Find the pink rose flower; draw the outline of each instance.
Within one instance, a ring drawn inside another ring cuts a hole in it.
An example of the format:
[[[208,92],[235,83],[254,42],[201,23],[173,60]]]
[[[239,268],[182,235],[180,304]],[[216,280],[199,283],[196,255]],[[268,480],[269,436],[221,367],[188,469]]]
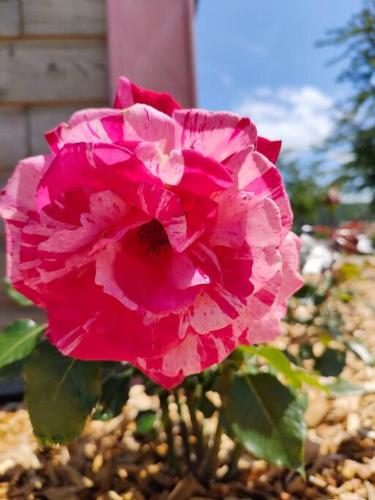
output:
[[[186,377],[221,361],[238,345],[271,341],[278,334],[288,298],[301,284],[298,268],[299,240],[291,231],[292,213],[280,174],[275,165],[281,144],[257,136],[255,125],[250,120],[230,113],[183,108],[169,95],[146,91],[122,77],[113,109],[87,109],[74,114],[71,119],[46,135],[52,154],[33,157],[20,162],[0,197],[1,213],[6,223],[8,252],[7,273],[15,288],[48,312],[48,338],[62,353],[79,359],[129,361],[161,385],[172,388]]]

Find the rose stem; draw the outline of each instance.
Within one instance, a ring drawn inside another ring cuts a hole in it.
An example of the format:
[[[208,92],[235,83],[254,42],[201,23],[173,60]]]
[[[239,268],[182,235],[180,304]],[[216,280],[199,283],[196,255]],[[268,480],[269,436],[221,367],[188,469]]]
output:
[[[209,449],[203,461],[199,472],[199,476],[203,484],[207,485],[215,473],[217,466],[218,459],[218,455],[220,448],[223,431],[222,421],[220,412],[218,416],[218,421],[215,432],[212,445]]]
[[[225,475],[223,479],[225,480],[229,480],[233,479],[236,475],[238,471],[238,464],[239,460],[241,457],[244,450],[244,449],[243,445],[237,442],[234,447],[230,458],[228,466],[228,470]]]
[[[221,380],[221,389],[220,393],[221,399],[221,407],[219,411],[217,425],[212,446],[208,451],[201,467],[200,476],[203,483],[208,484],[211,478],[215,475],[218,464],[218,459],[224,426],[224,415],[223,410],[227,405],[230,386],[236,365],[230,360],[224,365]]]
[[[184,389],[186,390],[186,403],[188,408],[193,431],[195,435],[197,440],[196,453],[198,463],[202,461],[204,454],[204,450],[205,448],[204,443],[204,439],[202,426],[199,421],[197,416],[196,407],[196,390],[192,391],[188,389]]]
[[[189,434],[187,426],[185,420],[183,416],[183,405],[181,399],[181,392],[177,389],[174,390],[174,395],[178,410],[181,435],[183,441],[185,458],[189,469],[192,470],[191,453],[191,449],[189,441]]]
[[[169,393],[165,391],[162,391],[159,396],[162,413],[162,422],[166,435],[168,449],[167,453],[168,463],[171,469],[175,471],[175,473],[180,475],[181,473],[179,460],[177,458],[175,452],[173,432],[173,427],[169,411],[169,406],[168,399]]]

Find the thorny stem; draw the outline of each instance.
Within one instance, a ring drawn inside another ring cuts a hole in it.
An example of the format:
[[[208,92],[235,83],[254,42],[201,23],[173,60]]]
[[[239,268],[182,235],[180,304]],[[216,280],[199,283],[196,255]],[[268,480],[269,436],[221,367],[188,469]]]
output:
[[[174,389],[174,395],[178,410],[180,430],[184,448],[184,453],[187,464],[190,470],[192,469],[191,454],[191,449],[189,439],[189,433],[183,414],[183,406],[180,395],[178,389]]]
[[[204,451],[205,447],[204,442],[203,428],[197,417],[196,408],[196,390],[192,391],[186,388],[186,402],[189,412],[191,422],[193,431],[197,440],[196,453],[197,461],[198,463],[202,461],[204,455]]]
[[[162,412],[162,422],[164,429],[166,433],[167,443],[168,448],[167,455],[168,463],[172,470],[174,470],[177,474],[181,474],[180,465],[179,461],[176,456],[175,452],[173,432],[173,427],[172,422],[170,417],[168,399],[168,393],[164,391],[160,393],[160,404]]]
[[[221,411],[218,416],[218,421],[213,441],[211,448],[209,448],[200,468],[199,473],[200,479],[202,480],[203,484],[207,484],[214,474],[216,470],[218,461],[218,456],[220,448],[223,430]]]
[[[219,411],[218,420],[212,446],[208,451],[200,469],[200,478],[204,484],[208,484],[211,479],[215,474],[218,463],[218,457],[220,449],[222,437],[224,430],[224,416],[223,409],[226,408],[228,400],[230,386],[235,367],[232,361],[229,361],[224,367],[221,379],[221,389],[220,393],[221,397],[221,407]]]
[[[205,446],[203,426],[198,417],[197,411],[199,394],[198,395],[199,385],[193,388],[186,385],[172,392],[178,410],[179,424],[184,451],[184,455],[187,466],[203,484],[208,485],[211,479],[215,476],[218,465],[219,455],[224,428],[224,410],[227,405],[232,378],[237,366],[234,360],[228,360],[225,364],[221,376],[221,407],[218,413],[217,424],[211,445]],[[159,394],[162,413],[162,423],[165,430],[168,449],[167,456],[169,467],[181,476],[180,462],[176,454],[172,420],[170,416],[168,400],[169,393],[164,391]],[[236,444],[232,453],[225,479],[230,479],[235,475],[239,459],[243,450],[242,446]],[[192,449],[189,439],[189,428],[184,417],[184,410],[185,404],[188,409],[191,423],[191,429],[196,438],[196,450]],[[196,456],[196,461],[192,461],[192,450]]]
[[[234,447],[232,452],[228,466],[228,470],[224,476],[224,480],[231,480],[236,474],[238,470],[238,464],[239,460],[241,457],[244,450],[244,448],[242,444],[237,442]]]

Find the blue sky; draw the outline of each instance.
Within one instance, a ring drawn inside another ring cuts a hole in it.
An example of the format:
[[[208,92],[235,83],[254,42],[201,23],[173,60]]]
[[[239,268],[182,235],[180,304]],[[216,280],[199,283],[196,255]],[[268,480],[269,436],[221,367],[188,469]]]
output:
[[[196,51],[199,105],[209,109],[227,109],[249,115],[256,123],[261,133],[272,138],[283,138],[285,149],[298,154],[304,154],[322,143],[332,132],[335,101],[347,95],[349,89],[334,82],[340,67],[327,67],[327,62],[338,53],[336,49],[315,47],[316,41],[324,38],[327,30],[345,25],[351,15],[360,9],[362,0],[200,0],[196,22]]]

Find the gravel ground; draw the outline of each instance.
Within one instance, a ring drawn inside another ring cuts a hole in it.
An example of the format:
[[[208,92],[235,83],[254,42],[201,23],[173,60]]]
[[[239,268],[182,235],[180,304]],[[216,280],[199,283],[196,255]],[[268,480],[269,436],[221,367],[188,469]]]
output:
[[[182,479],[175,476],[168,468],[166,458],[166,445],[143,442],[135,433],[134,419],[138,411],[153,408],[157,402],[143,394],[141,386],[133,387],[129,402],[120,416],[108,422],[90,422],[82,437],[69,446],[45,450],[38,450],[25,409],[19,404],[4,406],[0,412],[0,498],[21,499],[73,500],[77,499],[128,500],[159,499],[163,500],[236,499],[310,499],[375,500],[375,368],[366,365],[349,352],[342,378],[365,387],[368,393],[361,395],[348,395],[335,398],[309,389],[309,406],[305,417],[309,428],[306,449],[306,479],[295,473],[245,455],[240,460],[241,473],[235,482],[214,482],[207,491],[189,474]],[[348,304],[338,301],[334,304],[344,316],[344,332],[347,337],[361,339],[375,355],[375,267],[373,261],[365,264],[362,258],[361,264],[364,268],[360,277],[342,285],[345,290],[350,290],[354,298]],[[283,347],[289,345],[291,351],[307,333],[312,339],[315,333],[312,326],[306,333],[306,327],[285,325],[285,335],[278,340],[277,345]],[[221,453],[224,458],[229,445],[224,442]],[[321,346],[317,341],[313,348],[319,350]]]

